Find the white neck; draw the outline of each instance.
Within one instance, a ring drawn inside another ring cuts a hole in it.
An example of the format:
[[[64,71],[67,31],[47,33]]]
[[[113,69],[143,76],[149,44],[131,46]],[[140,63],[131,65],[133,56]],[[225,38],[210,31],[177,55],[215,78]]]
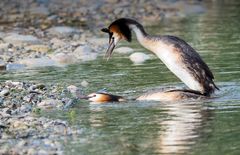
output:
[[[128,26],[132,29],[131,30],[135,32],[136,36],[137,39],[140,44],[147,49],[153,52],[154,52],[153,47],[152,49],[152,44],[149,42],[151,42],[150,40],[151,36],[150,36],[142,29],[141,29],[137,26],[133,24],[132,24]]]

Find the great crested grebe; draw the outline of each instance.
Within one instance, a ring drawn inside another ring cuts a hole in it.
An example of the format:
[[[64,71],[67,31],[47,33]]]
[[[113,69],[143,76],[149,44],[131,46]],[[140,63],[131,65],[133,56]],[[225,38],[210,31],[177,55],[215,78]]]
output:
[[[131,43],[132,37],[131,30],[135,32],[137,40],[142,46],[156,54],[161,60],[169,69],[172,72],[184,83],[191,89],[187,90],[174,90],[162,92],[157,92],[153,94],[147,94],[142,96],[137,99],[142,100],[160,100],[164,95],[173,96],[189,96],[190,95],[197,96],[195,95],[208,97],[218,88],[213,81],[214,77],[208,66],[206,64],[201,58],[199,54],[187,43],[183,40],[177,37],[173,36],[166,35],[162,36],[153,36],[146,33],[142,25],[136,21],[132,19],[126,18],[120,18],[115,21],[107,28],[103,28],[102,31],[109,34],[109,46],[106,53],[107,59],[110,58],[115,47],[120,40],[126,40]]]
[[[86,96],[83,96],[79,98],[82,99],[86,99],[95,103],[99,103],[112,102],[118,102],[125,101],[125,99],[121,96],[114,95],[106,92],[94,92],[96,93],[92,93]]]

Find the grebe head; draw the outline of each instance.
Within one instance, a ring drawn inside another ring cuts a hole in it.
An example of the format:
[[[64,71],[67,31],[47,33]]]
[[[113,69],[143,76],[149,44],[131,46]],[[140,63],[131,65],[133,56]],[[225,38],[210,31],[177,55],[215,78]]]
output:
[[[131,33],[131,29],[130,29],[128,24],[135,20],[125,18],[121,18],[116,20],[112,23],[110,25],[108,28],[103,28],[102,31],[109,34],[109,46],[106,53],[106,57],[109,59],[110,58],[115,47],[120,40],[128,40],[126,41],[130,42],[132,37]]]
[[[82,99],[86,99],[90,101],[99,103],[110,102],[116,102],[125,101],[123,97],[119,96],[106,93],[95,92],[97,93],[92,93],[86,96],[81,98]]]

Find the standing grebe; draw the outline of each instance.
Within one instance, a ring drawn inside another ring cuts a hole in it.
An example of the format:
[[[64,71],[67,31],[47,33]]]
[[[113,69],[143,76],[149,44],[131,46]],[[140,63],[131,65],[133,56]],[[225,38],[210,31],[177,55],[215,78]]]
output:
[[[191,93],[195,95],[200,95],[209,96],[218,88],[213,81],[214,77],[208,66],[206,64],[201,58],[199,54],[187,43],[183,40],[177,37],[173,36],[152,36],[146,33],[142,25],[136,21],[132,19],[126,18],[121,18],[111,23],[109,27],[101,30],[109,34],[109,46],[106,53],[107,59],[111,57],[113,51],[118,42],[123,39],[131,42],[132,37],[131,32],[132,29],[135,33],[138,41],[142,46],[156,54],[161,60],[169,69],[172,72],[184,83],[191,89],[189,90],[182,90],[171,91],[167,93],[169,94],[171,92],[176,93],[176,91],[179,93]]]

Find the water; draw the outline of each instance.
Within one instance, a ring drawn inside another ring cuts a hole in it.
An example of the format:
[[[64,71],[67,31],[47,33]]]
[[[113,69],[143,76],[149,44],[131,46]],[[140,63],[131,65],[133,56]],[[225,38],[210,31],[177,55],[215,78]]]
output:
[[[154,26],[147,27],[147,31],[152,33],[177,35],[189,42],[197,50],[214,73],[216,83],[221,90],[216,93],[216,98],[208,100],[183,102],[178,103],[140,102],[131,100],[122,104],[110,103],[103,105],[92,105],[85,101],[81,101],[67,112],[59,111],[55,113],[44,114],[52,118],[60,118],[66,120],[73,126],[78,128],[82,131],[78,136],[65,139],[61,142],[65,145],[66,154],[181,154],[240,154],[240,68],[240,24],[239,11],[240,2],[231,1],[225,2],[221,1],[213,5],[206,3],[207,11],[202,14],[189,17],[183,20],[168,21],[162,22]],[[96,61],[73,65],[63,68],[52,67],[20,71],[16,72],[2,72],[0,78],[1,82],[7,79],[16,80],[29,80],[67,85],[73,84],[79,86],[82,80],[87,80],[90,84],[84,91],[87,93],[95,91],[99,89],[106,88],[112,93],[133,98],[149,90],[165,87],[174,86],[185,86],[163,65],[157,58],[148,61],[142,65],[133,65],[127,57],[115,53],[110,61],[107,62],[100,57]],[[143,52],[147,52],[135,42],[132,44],[124,43],[124,45],[130,46]]]

